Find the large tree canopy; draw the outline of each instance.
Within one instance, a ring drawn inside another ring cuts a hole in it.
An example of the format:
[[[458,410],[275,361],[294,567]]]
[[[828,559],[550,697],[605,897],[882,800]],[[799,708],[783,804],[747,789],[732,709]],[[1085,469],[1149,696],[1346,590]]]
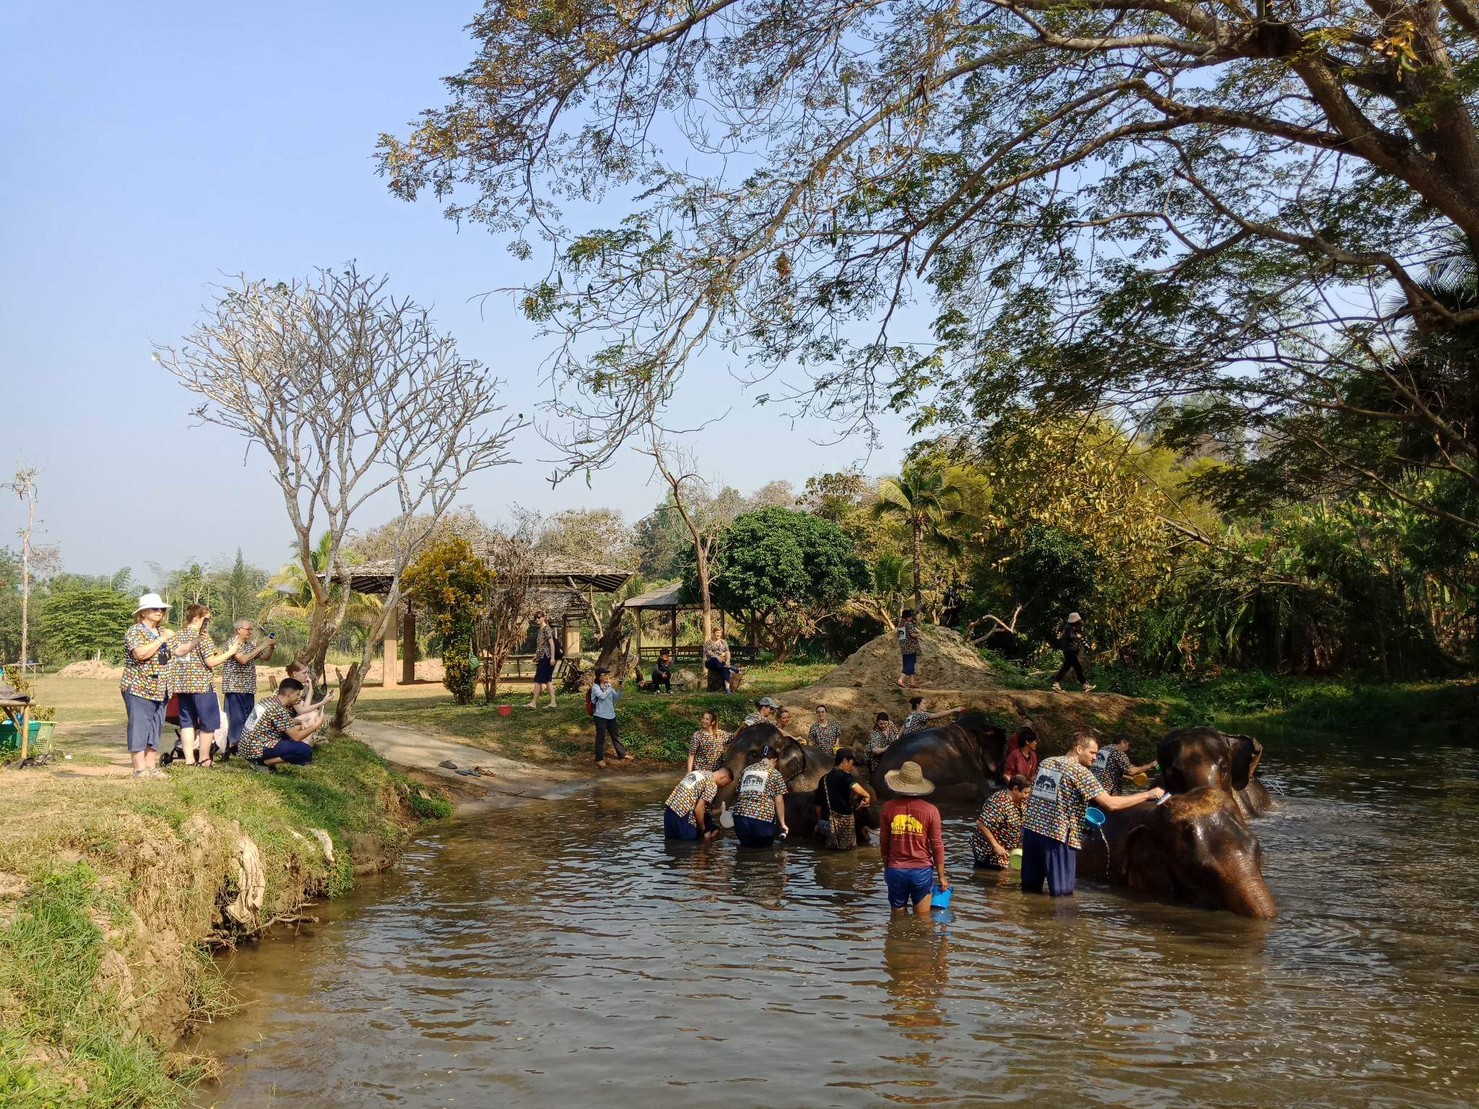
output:
[[[552,246],[551,266],[523,292],[524,311],[561,339],[556,409],[571,417],[567,467],[597,465],[666,404],[686,362],[707,345],[743,349],[763,366],[811,367],[788,393],[802,405],[863,426],[881,406],[913,410],[924,422],[989,418],[1010,402],[1056,411],[1155,407],[1193,394],[1225,397],[1241,423],[1274,434],[1283,420],[1333,412],[1425,443],[1399,464],[1479,486],[1479,374],[1413,357],[1409,334],[1439,334],[1479,320],[1479,307],[1435,296],[1429,276],[1453,257],[1473,259],[1479,239],[1479,142],[1474,121],[1479,9],[1471,0],[1320,0],[888,0],[862,5],[825,0],[709,0],[685,7],[644,0],[490,0],[471,25],[479,55],[407,137],[382,139],[382,165],[398,195],[437,194],[452,217],[487,223],[526,258],[540,239]],[[1344,450],[1345,429],[1306,422],[1335,477],[1398,485]],[[934,337],[900,334],[898,309],[926,295],[935,309]],[[571,228],[601,218],[566,209],[605,197],[630,213],[609,227]]]

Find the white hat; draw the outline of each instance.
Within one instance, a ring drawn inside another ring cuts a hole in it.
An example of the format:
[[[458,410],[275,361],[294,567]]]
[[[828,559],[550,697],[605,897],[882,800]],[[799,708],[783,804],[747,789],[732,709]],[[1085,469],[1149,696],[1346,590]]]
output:
[[[1080,614],[1076,612],[1073,612],[1068,615],[1067,620],[1068,623],[1079,623],[1083,621]]]
[[[159,594],[150,592],[139,597],[135,613],[151,609],[161,609],[168,610],[171,606],[165,602]]]

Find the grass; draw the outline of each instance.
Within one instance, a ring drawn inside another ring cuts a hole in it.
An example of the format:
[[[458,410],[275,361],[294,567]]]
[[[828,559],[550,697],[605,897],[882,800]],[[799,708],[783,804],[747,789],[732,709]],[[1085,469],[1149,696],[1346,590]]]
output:
[[[259,850],[266,881],[263,919],[295,910],[304,898],[341,893],[352,887],[354,862],[393,851],[418,813],[442,816],[451,808],[400,776],[369,749],[347,738],[322,745],[312,766],[273,774],[252,773],[239,761],[208,771],[172,770],[165,782],[33,772],[0,774],[0,1105],[173,1106],[182,1105],[199,1070],[169,1054],[180,1024],[221,1009],[223,986],[205,947],[215,933],[218,904],[235,897],[239,835],[249,836]],[[326,829],[336,848],[330,865],[309,829]]]

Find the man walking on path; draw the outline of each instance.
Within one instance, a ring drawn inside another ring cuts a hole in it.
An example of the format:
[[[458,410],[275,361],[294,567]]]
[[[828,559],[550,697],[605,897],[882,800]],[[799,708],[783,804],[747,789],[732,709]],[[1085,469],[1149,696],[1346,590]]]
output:
[[[595,673],[595,681],[589,692],[589,697],[595,729],[595,766],[604,770],[607,766],[605,755],[607,739],[611,741],[616,757],[622,761],[633,761],[633,757],[626,750],[620,740],[614,703],[621,697],[621,691],[609,683],[609,669],[600,667]]]
[[[1061,640],[1063,659],[1062,665],[1051,681],[1054,691],[1063,692],[1061,683],[1072,670],[1080,683],[1084,692],[1091,692],[1096,686],[1087,682],[1079,657],[1084,641],[1081,615],[1075,611],[1068,615]]]
[[[1158,801],[1166,792],[1158,787],[1143,793],[1119,797],[1109,795],[1090,770],[1098,750],[1097,740],[1090,734],[1080,732],[1068,754],[1048,758],[1040,765],[1023,818],[1022,859],[1022,891],[1041,894],[1045,880],[1052,896],[1071,896],[1075,889],[1077,856],[1081,846],[1081,831],[1089,803],[1107,811],[1126,809],[1142,803]]]
[[[886,784],[897,796],[885,804],[882,813],[879,844],[885,867],[885,878],[891,912],[896,915],[908,912],[911,906],[917,915],[927,917],[931,906],[933,889],[937,884],[942,891],[950,889],[946,872],[941,816],[936,806],[919,799],[933,792],[934,784],[923,775],[921,767],[915,762],[906,760],[900,768],[885,775]]]

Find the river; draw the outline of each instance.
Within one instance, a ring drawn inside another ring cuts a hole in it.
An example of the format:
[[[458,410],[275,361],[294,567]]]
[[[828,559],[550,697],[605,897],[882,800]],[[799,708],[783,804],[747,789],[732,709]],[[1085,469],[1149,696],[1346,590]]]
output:
[[[1032,897],[970,871],[966,813],[947,814],[947,844],[958,889],[947,920],[889,922],[876,849],[842,857],[800,846],[738,856],[733,841],[665,847],[659,830],[664,788],[609,785],[582,799],[535,803],[444,826],[415,844],[398,870],[365,882],[351,899],[321,907],[322,923],[239,950],[224,960],[242,1011],[202,1032],[189,1046],[221,1055],[226,1080],[199,1093],[200,1106],[652,1106],[655,1098],[702,1106],[1062,1105],[1205,1106],[1471,1106],[1479,1101],[1479,818],[1479,774],[1472,749],[1428,738],[1395,753],[1331,738],[1279,738],[1265,761],[1265,777],[1282,793],[1279,810],[1256,823],[1281,919],[1269,923],[1152,903],[1089,884],[1068,904]]]

